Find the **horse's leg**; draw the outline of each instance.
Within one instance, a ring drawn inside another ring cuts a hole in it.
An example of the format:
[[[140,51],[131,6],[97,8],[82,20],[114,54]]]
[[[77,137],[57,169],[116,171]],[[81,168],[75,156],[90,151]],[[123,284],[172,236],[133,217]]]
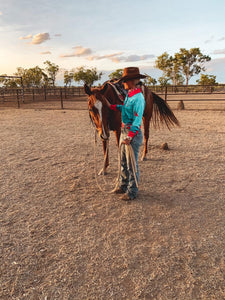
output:
[[[109,165],[109,149],[107,149],[108,147],[108,141],[103,141],[102,144],[103,142],[103,147],[104,159],[104,163],[103,167],[98,174],[99,175],[101,175],[103,172],[106,173],[106,170]]]
[[[119,144],[121,132],[121,128],[118,129],[114,131],[116,138],[116,140],[118,148],[119,148]]]
[[[143,153],[142,160],[146,160],[147,159],[146,156],[148,151],[148,147],[149,131],[150,119],[147,115],[147,117],[143,117],[144,129],[144,139],[145,143],[144,144],[144,148]]]

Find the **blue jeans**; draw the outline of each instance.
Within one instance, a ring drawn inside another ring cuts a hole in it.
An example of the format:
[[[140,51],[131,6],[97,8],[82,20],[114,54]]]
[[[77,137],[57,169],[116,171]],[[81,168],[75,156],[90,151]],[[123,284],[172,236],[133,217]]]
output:
[[[129,158],[127,151],[127,146],[126,148],[124,144],[122,144],[121,153],[121,174],[119,183],[119,187],[125,192],[127,192],[128,196],[131,198],[135,198],[137,194],[138,190],[135,180],[132,167]],[[133,138],[131,142],[131,145],[133,149],[135,157],[137,169],[136,178],[137,178],[137,182],[139,182],[139,171],[138,160],[139,150],[143,140],[143,135],[141,130],[139,129],[138,133]],[[122,130],[120,140],[120,144],[126,138],[130,130],[125,127]]]

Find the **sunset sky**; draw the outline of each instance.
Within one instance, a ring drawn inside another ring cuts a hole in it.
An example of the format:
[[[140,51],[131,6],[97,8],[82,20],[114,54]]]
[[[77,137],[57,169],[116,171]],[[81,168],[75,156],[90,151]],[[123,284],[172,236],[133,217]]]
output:
[[[192,0],[188,1],[174,0],[141,0],[137,1],[129,0],[115,0],[111,1],[101,0],[85,0],[81,1],[73,0],[41,0],[37,1],[19,0],[0,0],[0,74],[6,73],[11,76],[18,67],[28,68],[36,66],[44,67],[43,62],[49,60],[59,65],[62,70],[58,77],[59,83],[64,71],[81,66],[90,67],[96,67],[98,71],[104,71],[103,81],[108,79],[107,75],[117,69],[129,66],[138,66],[142,73],[146,73],[157,79],[162,73],[154,67],[155,58],[166,51],[172,55],[181,48],[189,49],[195,47],[199,47],[203,53],[211,56],[212,61],[206,64],[207,69],[205,73],[211,75],[216,75],[218,82],[225,83],[225,4],[224,0]],[[190,83],[194,83],[200,76],[195,76]]]

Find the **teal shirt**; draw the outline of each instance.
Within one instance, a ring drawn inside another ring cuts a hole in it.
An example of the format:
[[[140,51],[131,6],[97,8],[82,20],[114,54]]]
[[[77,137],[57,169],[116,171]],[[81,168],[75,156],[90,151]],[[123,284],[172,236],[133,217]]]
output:
[[[128,124],[132,126],[131,127],[130,131],[134,134],[130,134],[133,136],[136,135],[141,125],[144,110],[145,106],[145,100],[143,94],[139,92],[133,95],[134,96],[129,97],[129,93],[126,97],[123,105],[116,105],[116,108],[121,111],[122,115],[122,121],[124,124]]]

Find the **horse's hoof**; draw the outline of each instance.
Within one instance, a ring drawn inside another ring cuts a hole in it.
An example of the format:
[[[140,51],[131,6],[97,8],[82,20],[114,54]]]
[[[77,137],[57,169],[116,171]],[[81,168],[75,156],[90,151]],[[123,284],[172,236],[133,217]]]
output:
[[[103,175],[103,174],[106,175],[107,173],[107,171],[103,169],[101,169],[98,174],[98,176]]]

